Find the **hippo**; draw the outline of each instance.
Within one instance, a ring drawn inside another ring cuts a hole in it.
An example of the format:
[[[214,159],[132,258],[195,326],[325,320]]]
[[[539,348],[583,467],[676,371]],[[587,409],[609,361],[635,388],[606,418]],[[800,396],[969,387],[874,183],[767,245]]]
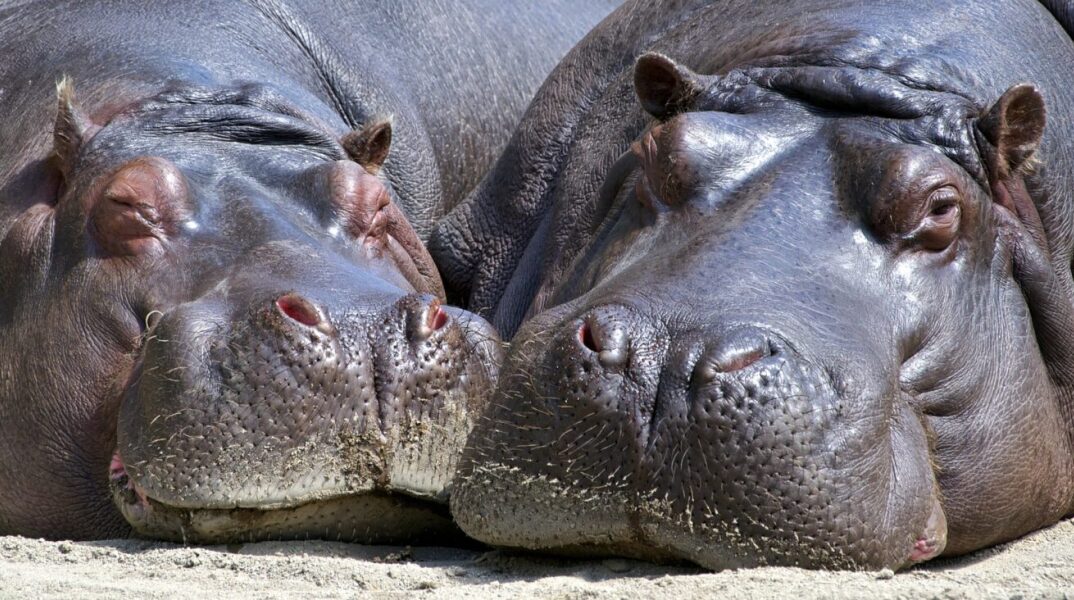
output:
[[[1068,148],[1074,116],[1072,6],[1029,1],[685,0],[674,2],[639,0],[624,4],[578,44],[543,84],[499,162],[469,197],[436,227],[429,246],[451,296],[491,321],[511,343],[493,398],[468,440],[454,483],[451,511],[464,532],[490,544],[568,554],[609,554],[694,563],[712,569],[773,565],[847,569],[899,569],[942,555],[958,555],[1014,538],[1070,515],[1074,506],[1074,310],[1071,262],[1074,240],[1074,157]]]
[[[151,8],[133,0],[20,2],[0,10],[0,267],[0,534],[85,539],[137,534],[204,543],[315,537],[363,542],[442,540],[458,535],[447,511],[448,485],[475,413],[490,397],[502,351],[496,333],[483,319],[445,305],[443,285],[422,240],[492,164],[539,84],[574,43],[614,7],[609,0],[356,1],[198,0]]]

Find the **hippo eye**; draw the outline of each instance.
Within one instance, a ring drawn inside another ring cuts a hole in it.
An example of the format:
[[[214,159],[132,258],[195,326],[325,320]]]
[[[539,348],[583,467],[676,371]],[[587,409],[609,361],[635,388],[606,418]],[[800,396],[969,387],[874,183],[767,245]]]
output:
[[[947,185],[931,191],[925,206],[926,213],[919,225],[909,236],[915,240],[926,250],[939,251],[946,249],[953,242],[957,235],[961,218],[960,193],[954,186]]]

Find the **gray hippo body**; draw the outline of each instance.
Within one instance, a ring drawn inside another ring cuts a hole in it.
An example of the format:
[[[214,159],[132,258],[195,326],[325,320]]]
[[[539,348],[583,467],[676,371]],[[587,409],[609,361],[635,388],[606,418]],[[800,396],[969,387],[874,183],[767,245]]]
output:
[[[19,2],[0,9],[0,317],[0,534],[77,538],[121,535],[130,530],[190,541],[322,536],[363,541],[403,540],[452,531],[443,502],[462,441],[494,381],[499,343],[487,323],[441,304],[442,286],[421,238],[478,180],[505,143],[534,90],[572,44],[612,8],[610,3],[484,1],[314,2],[204,0],[151,5],[135,1]]]
[[[1074,381],[1071,258],[1074,245],[1074,70],[1074,44],[1060,22],[1073,12],[1066,3],[1006,2],[716,1],[638,2],[624,4],[577,46],[545,83],[498,164],[473,194],[435,230],[430,247],[450,292],[513,339],[491,407],[468,440],[452,496],[452,512],[465,532],[492,544],[550,550],[689,559],[712,568],[772,564],[824,567],[897,567],[1006,541],[1071,514],[1074,503]]]

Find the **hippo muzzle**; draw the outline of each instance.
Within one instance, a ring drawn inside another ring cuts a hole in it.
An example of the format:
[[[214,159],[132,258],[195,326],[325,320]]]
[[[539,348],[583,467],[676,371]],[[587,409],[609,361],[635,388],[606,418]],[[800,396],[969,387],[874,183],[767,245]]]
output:
[[[507,364],[493,406],[510,405],[511,416],[493,408],[469,442],[452,502],[461,527],[491,541],[510,540],[510,545],[586,554],[621,554],[659,560],[686,558],[714,569],[784,563],[802,566],[852,567],[864,563],[898,566],[932,558],[944,549],[947,529],[928,455],[929,442],[921,420],[895,390],[860,381],[851,371],[831,368],[805,357],[776,331],[745,324],[714,328],[700,323],[666,322],[658,311],[616,302],[566,314],[557,308],[522,328],[514,343],[533,352]]]
[[[260,270],[249,265],[198,299],[163,313],[149,328],[119,414],[118,445],[111,471],[114,499],[139,534],[193,542],[213,542],[316,535],[347,540],[379,542],[451,537],[456,532],[446,512],[447,490],[464,440],[492,385],[499,350],[494,331],[480,318],[442,305],[435,296],[405,293],[372,277],[345,271],[331,272],[324,263],[304,259],[301,264],[318,272],[324,288],[311,287],[309,275],[288,281],[278,265],[301,261],[302,249],[287,243],[262,254],[268,266]],[[355,292],[342,293],[348,280]]]

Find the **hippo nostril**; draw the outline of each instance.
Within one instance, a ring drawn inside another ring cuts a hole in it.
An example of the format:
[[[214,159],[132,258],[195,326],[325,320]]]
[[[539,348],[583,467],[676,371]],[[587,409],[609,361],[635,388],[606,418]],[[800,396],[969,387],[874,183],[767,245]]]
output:
[[[712,381],[721,373],[731,373],[745,369],[763,359],[774,354],[774,350],[767,336],[757,330],[750,329],[733,333],[725,337],[720,344],[705,354],[697,364],[694,371],[694,378],[702,384]]]
[[[578,338],[582,345],[593,352],[599,353],[600,349],[593,338],[592,331],[588,323],[583,322],[578,331]]]
[[[578,330],[578,339],[582,346],[597,354],[598,361],[606,368],[621,367],[627,363],[629,356],[629,338],[624,328],[618,322],[606,323],[596,319],[585,319]]]
[[[321,324],[323,320],[319,310],[309,301],[297,294],[293,293],[288,293],[278,298],[275,303],[282,314],[295,321],[309,327],[316,327]]]
[[[409,339],[413,342],[420,342],[426,340],[436,332],[447,326],[450,321],[450,316],[443,308],[439,300],[435,298],[427,303],[414,301],[408,309],[409,313],[407,319],[407,332]]]
[[[731,372],[741,370],[753,364],[767,355],[766,349],[756,348],[744,351],[732,353],[717,360],[712,366],[718,372]]]
[[[437,331],[446,326],[449,321],[449,316],[438,303],[440,302],[435,302],[433,306],[430,306],[429,313],[429,327],[431,331]]]
[[[110,462],[109,473],[109,480],[116,481],[127,476],[124,464],[118,450],[114,451],[114,452]]]

